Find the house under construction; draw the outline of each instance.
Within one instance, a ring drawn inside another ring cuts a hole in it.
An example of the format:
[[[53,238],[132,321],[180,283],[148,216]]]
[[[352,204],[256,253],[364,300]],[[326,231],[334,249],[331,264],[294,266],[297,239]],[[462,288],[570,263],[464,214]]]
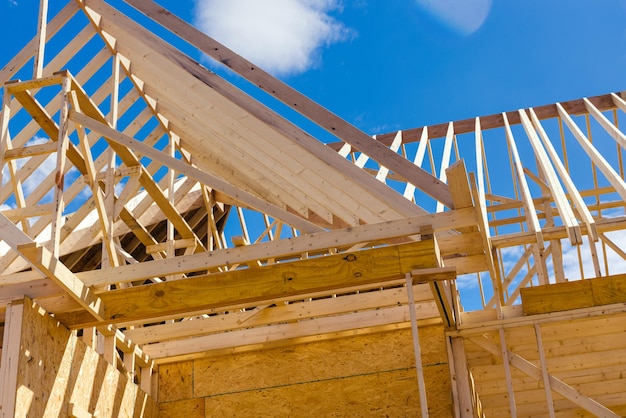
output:
[[[614,417],[626,416],[626,276],[613,269],[626,259],[626,184],[624,174],[626,96],[618,92],[370,137],[149,0],[125,0],[135,19],[102,0],[69,0],[55,16],[47,16],[47,0],[41,0],[38,33],[0,72],[2,95],[0,127],[0,320],[3,324],[0,369],[1,416],[142,417],[277,416]],[[265,95],[274,97],[329,133],[324,141],[190,58],[188,51],[198,51],[225,65]]]

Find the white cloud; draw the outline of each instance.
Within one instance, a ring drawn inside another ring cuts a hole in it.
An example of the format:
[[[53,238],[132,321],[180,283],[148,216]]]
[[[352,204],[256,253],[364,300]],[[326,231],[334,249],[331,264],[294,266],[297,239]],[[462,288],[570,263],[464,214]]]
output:
[[[492,0],[416,0],[419,5],[442,23],[459,34],[466,35],[470,35],[480,28],[486,19],[491,9]]]
[[[340,7],[337,0],[196,0],[196,10],[195,23],[198,28],[263,69],[277,75],[286,75],[304,72],[318,63],[320,51],[323,46],[346,39],[352,32],[328,14]]]
[[[606,267],[608,264],[608,271],[609,275],[626,273],[626,261],[622,257],[606,245],[606,263],[605,265],[602,241],[600,241],[595,244],[599,264],[602,275],[606,275]],[[581,279],[578,251],[576,247],[572,247],[567,240],[562,240],[564,273],[566,278],[571,281]],[[582,261],[584,277],[589,278],[595,277],[594,266],[591,254],[591,250],[586,236],[584,242],[580,249],[580,258]],[[612,231],[605,234],[619,249],[626,250],[626,235],[621,231]]]

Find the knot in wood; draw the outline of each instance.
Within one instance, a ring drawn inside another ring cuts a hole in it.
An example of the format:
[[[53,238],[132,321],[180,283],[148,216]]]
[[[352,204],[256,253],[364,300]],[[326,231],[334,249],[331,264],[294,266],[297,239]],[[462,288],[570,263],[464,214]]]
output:
[[[348,254],[347,256],[343,258],[346,261],[351,262],[356,261],[357,258],[356,255],[352,254]]]

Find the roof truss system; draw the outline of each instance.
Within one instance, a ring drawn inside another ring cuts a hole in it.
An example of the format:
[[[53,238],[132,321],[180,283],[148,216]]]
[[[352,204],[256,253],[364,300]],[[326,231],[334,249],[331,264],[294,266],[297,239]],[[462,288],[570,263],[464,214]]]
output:
[[[521,288],[568,281],[577,270],[584,279],[613,275],[610,259],[626,259],[616,232],[626,229],[623,151],[626,137],[619,125],[626,111],[626,101],[617,93],[370,137],[150,1],[125,0],[143,14],[135,21],[102,0],[72,0],[46,23],[44,0],[39,34],[0,72],[2,107],[0,122],[0,301],[4,310],[14,300],[29,296],[69,328],[106,336],[105,357],[114,358],[118,350],[138,360],[132,368],[202,356],[402,327],[440,321],[452,331],[486,320],[500,320],[517,316]],[[193,60],[182,51],[197,48],[328,132],[334,140],[326,143]],[[508,354],[473,334],[468,337],[473,349],[496,357]],[[542,370],[511,351],[510,365],[533,377]],[[479,305],[464,313],[465,287],[474,289]],[[185,45],[179,49],[145,28],[153,24],[157,23],[163,37]],[[559,393],[576,398],[565,383],[553,379]],[[121,370],[133,363],[117,362]]]

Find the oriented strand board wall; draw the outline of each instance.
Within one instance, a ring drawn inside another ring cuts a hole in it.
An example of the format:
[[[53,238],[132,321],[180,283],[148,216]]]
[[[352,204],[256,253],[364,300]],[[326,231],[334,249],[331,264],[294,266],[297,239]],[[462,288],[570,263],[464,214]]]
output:
[[[416,416],[420,414],[419,397],[410,329],[305,344],[288,347],[161,365],[159,369],[159,416],[163,418],[184,416],[188,418],[230,416],[390,416]],[[420,335],[430,417],[452,417],[451,387],[443,329],[440,325],[420,328]]]
[[[16,409],[16,416],[40,417],[47,416],[68,416],[68,407],[71,402],[81,409],[98,417],[152,417],[156,415],[156,407],[152,399],[104,360],[100,355],[85,344],[78,337],[47,314],[29,303],[25,303],[18,370]]]

